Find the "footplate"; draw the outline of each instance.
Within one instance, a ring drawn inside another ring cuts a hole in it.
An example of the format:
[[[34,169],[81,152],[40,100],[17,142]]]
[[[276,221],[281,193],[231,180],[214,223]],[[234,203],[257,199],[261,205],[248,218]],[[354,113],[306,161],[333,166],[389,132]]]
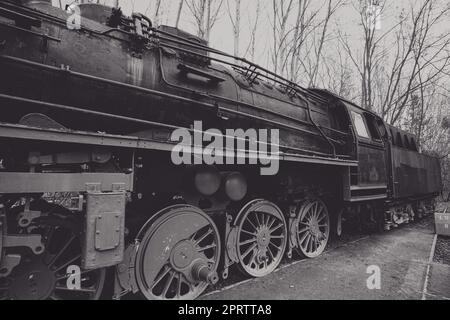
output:
[[[93,192],[88,192],[87,199],[86,221],[82,259],[82,267],[87,270],[94,269],[116,265],[123,260],[124,250],[124,228],[125,206],[125,192],[113,192],[109,193]]]

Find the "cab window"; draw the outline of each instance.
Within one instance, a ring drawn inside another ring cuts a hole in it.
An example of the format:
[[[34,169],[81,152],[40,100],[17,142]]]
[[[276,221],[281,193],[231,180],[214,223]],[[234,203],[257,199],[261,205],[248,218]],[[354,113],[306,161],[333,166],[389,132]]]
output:
[[[370,138],[364,121],[362,115],[356,112],[352,111],[353,123],[354,121],[355,128],[358,135],[359,136],[365,138]]]
[[[381,136],[379,131],[378,130],[376,122],[376,118],[372,115],[368,113],[366,113],[364,114],[367,126],[369,130],[371,136],[373,140],[380,141],[381,141]]]

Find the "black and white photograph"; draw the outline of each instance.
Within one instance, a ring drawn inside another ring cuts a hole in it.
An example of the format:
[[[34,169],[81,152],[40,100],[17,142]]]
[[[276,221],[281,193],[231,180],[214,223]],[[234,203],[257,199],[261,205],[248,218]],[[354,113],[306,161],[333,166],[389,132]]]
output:
[[[0,300],[102,300],[114,304],[163,301],[161,312],[187,319],[249,317],[270,318],[303,305],[297,300],[409,300],[450,300],[450,0],[0,0]],[[276,303],[292,301],[284,308]]]

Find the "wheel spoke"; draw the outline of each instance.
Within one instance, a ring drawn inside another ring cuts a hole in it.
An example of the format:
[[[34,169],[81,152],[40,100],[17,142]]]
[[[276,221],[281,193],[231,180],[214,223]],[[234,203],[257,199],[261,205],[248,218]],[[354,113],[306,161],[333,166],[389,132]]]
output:
[[[305,227],[299,230],[298,233],[299,234],[301,234],[308,231],[310,229],[308,225],[307,227]]]
[[[181,294],[182,278],[182,273],[178,273],[177,278],[177,297],[181,298]]]
[[[245,241],[239,243],[239,246],[241,246],[252,243],[254,243],[258,240],[255,238],[251,238],[253,239],[249,239]]]
[[[258,226],[259,228],[261,225],[258,215],[258,212],[254,212],[254,216],[255,215]]]
[[[274,217],[270,217],[269,215],[269,219],[271,219],[270,225],[269,222],[267,226],[269,229],[270,229],[276,221],[277,219]]]
[[[303,244],[303,243],[305,239],[309,234],[307,231],[306,233],[305,231],[304,235],[299,242],[299,245]],[[310,229],[306,230],[308,231]]]
[[[321,206],[320,207],[317,214],[317,218],[319,218],[323,212],[324,208],[325,207]]]
[[[311,239],[311,234],[309,233],[307,233],[305,238],[300,242],[300,246],[306,250],[307,250],[309,242],[310,237]],[[304,242],[305,244],[303,247]]]
[[[275,259],[274,254],[273,254],[271,249],[269,245],[267,248],[267,249],[269,253],[270,257],[271,256],[273,262]]]
[[[166,266],[165,264],[164,269],[160,274],[154,281],[151,288],[154,289],[159,282],[168,274],[171,269],[170,268],[167,264]]]
[[[274,244],[273,242],[269,241],[269,245],[271,245],[277,249],[278,251],[278,252],[282,250],[282,248]]]
[[[197,236],[198,230],[190,237],[191,242],[192,240],[193,242],[196,236]]]
[[[278,235],[272,236],[271,234],[270,238],[273,239],[283,239],[286,237],[283,235]]]
[[[314,205],[314,217],[317,217],[319,213],[319,209],[318,207],[319,203],[316,201]]]
[[[249,215],[245,221],[249,222],[249,223],[255,231],[256,230],[259,228],[251,221],[251,220]]]
[[[249,253],[257,247],[257,244],[256,243],[252,245],[242,254],[242,259],[243,259],[248,256]]]
[[[312,251],[312,242],[313,236],[311,235],[308,240],[307,247],[307,251],[310,252]]]
[[[206,237],[213,233],[213,230],[212,229],[208,229],[208,231],[199,239],[195,241],[195,245],[197,245],[203,241]]]
[[[312,240],[311,250],[312,249],[314,251],[318,250],[317,249],[317,237],[314,236]]]
[[[279,224],[275,227],[269,230],[269,231],[271,234],[277,230],[284,225],[282,224],[284,223],[281,223]]]
[[[215,243],[212,244],[204,247],[199,248],[197,251],[199,252],[203,252],[209,249],[216,248],[217,246],[217,244]]]
[[[175,277],[175,273],[174,271],[170,271],[170,275],[168,281],[167,281],[163,290],[162,295],[164,297],[166,297],[168,291],[172,282]]]
[[[253,236],[257,236],[257,233],[255,232],[250,232],[242,228],[241,231],[245,233]]]

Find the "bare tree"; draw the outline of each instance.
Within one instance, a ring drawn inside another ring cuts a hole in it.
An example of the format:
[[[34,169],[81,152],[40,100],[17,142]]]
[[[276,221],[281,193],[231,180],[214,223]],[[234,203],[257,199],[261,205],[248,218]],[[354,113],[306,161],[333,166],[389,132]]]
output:
[[[292,81],[296,82],[302,79],[305,85],[314,86],[316,83],[323,54],[324,45],[329,35],[329,24],[332,17],[336,12],[339,7],[343,4],[344,0],[324,0],[320,2],[309,0],[288,1],[273,1],[272,6],[272,11],[273,47],[271,55],[275,71],[283,74]]]
[[[288,27],[288,20],[291,15],[294,1],[292,0],[272,0],[272,26],[273,46],[271,55],[275,73],[279,72],[283,72],[284,64],[285,59],[286,61],[286,55],[289,32]]]
[[[245,51],[244,56],[248,56],[246,55],[249,54],[252,61],[255,61],[256,44],[257,40],[257,33],[259,25],[260,16],[262,8],[261,4],[261,0],[256,0],[256,11],[255,13],[253,22],[250,22],[250,38],[249,43],[246,50]],[[248,21],[251,21],[250,15],[249,13]]]
[[[234,12],[231,11],[233,11],[230,6],[230,0],[227,0],[226,5],[227,3],[227,10],[230,21],[232,25],[234,40],[234,54],[235,56],[239,56],[240,52],[239,47],[240,40],[241,22],[241,0],[233,0],[234,4]]]
[[[373,17],[365,4],[360,2],[354,6],[359,12],[363,35],[362,51],[361,56],[348,42],[346,36],[339,33],[339,37],[344,48],[354,65],[361,79],[361,106],[367,109],[377,111],[391,124],[398,122],[411,103],[411,96],[423,87],[428,86],[447,71],[450,65],[450,55],[448,49],[450,42],[450,33],[448,29],[440,31],[449,15],[450,4],[444,4],[438,0],[424,0],[418,6],[416,2],[410,4],[409,12],[403,11],[398,18],[397,22],[390,28],[382,32],[373,27]],[[377,15],[382,15],[386,8],[385,2],[379,1]],[[388,41],[389,38],[393,39],[392,43],[382,47],[382,41]]]
[[[326,13],[321,23],[321,31],[318,38],[317,42],[314,42],[316,50],[314,51],[315,55],[314,64],[310,77],[308,86],[313,88],[316,84],[317,79],[319,70],[319,66],[322,62],[322,53],[325,41],[326,41],[328,33],[328,28],[331,17],[334,15],[338,8],[342,5],[343,1],[337,1],[333,3],[333,0],[328,0],[327,6]]]
[[[363,36],[362,51],[359,58],[349,44],[347,35],[343,36],[339,31],[339,37],[345,50],[351,59],[359,74],[361,79],[361,99],[360,104],[364,109],[373,110],[374,102],[374,72],[378,64],[385,56],[385,51],[379,50],[381,40],[385,38],[392,30],[390,30],[380,35],[377,34],[376,20],[381,18],[386,8],[386,1],[378,1],[374,6],[371,1],[359,1],[352,6],[358,11]]]
[[[175,27],[178,28],[181,16],[182,10],[183,8],[184,0],[180,0],[177,13]]]
[[[324,74],[321,78],[321,82],[323,86],[332,92],[349,100],[354,100],[355,85],[354,84],[352,67],[348,57],[343,49],[341,44],[337,42],[336,46],[327,56],[323,57],[322,62]]]
[[[190,11],[193,16],[197,29],[197,35],[205,40],[209,41],[210,35],[211,30],[219,17],[220,12],[223,4],[223,0],[186,0],[186,4]]]
[[[434,80],[440,78],[448,69],[450,65],[450,53],[448,49],[450,42],[450,31],[445,29],[442,33],[438,31],[442,26],[445,20],[449,18],[450,3],[443,7],[438,5],[438,2],[433,0],[425,0],[421,6],[416,11],[412,6],[410,17],[410,29],[402,28],[397,32],[397,40],[399,45],[388,82],[386,96],[382,103],[382,115],[389,120],[390,123],[396,123],[401,117],[408,105],[412,94],[432,84]]]

